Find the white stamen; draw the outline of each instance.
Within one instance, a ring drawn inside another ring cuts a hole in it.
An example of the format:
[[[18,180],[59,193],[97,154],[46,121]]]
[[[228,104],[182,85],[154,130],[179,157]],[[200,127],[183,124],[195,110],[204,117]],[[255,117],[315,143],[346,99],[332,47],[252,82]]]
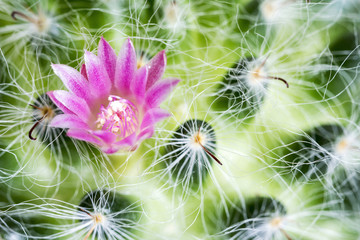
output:
[[[128,136],[133,133],[136,129],[138,125],[137,110],[134,104],[127,100],[117,96],[112,95],[108,97],[109,103],[106,108],[102,105],[100,109],[96,123],[97,123],[97,128],[114,133],[117,133],[120,137],[124,138]]]

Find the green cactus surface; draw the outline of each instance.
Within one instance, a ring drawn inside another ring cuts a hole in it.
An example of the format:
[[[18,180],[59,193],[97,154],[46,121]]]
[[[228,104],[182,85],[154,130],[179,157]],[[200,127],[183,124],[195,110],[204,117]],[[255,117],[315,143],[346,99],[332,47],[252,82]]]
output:
[[[355,240],[360,238],[360,0],[0,0],[0,240],[45,239],[68,240],[200,240]]]

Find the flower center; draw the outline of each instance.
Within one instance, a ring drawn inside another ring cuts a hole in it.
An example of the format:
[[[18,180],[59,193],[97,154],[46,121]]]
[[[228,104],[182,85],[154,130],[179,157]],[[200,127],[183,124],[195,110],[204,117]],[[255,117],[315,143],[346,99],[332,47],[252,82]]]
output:
[[[343,154],[347,151],[345,150],[348,150],[350,144],[349,143],[347,139],[342,139],[336,146],[336,152],[339,154]]]
[[[38,33],[42,34],[47,32],[49,30],[51,23],[51,19],[48,19],[44,13],[40,11],[39,12],[38,16],[34,15],[35,16],[28,15],[22,12],[18,11],[13,11],[11,14],[12,18],[15,20],[21,19],[29,22],[33,24],[36,28],[38,32]]]
[[[34,104],[31,104],[29,105],[35,109],[33,113],[33,115],[35,122],[29,132],[29,137],[31,140],[35,140],[38,138],[33,137],[32,134],[35,129],[36,128],[37,128],[40,123],[46,126],[47,125],[51,122],[51,121],[57,114],[58,110],[54,109],[52,102],[47,104],[42,105],[42,104],[38,102]]]
[[[201,145],[205,145],[205,136],[201,133],[199,132],[201,131],[197,131],[193,137],[192,142],[193,140],[193,142],[197,147],[201,148]]]
[[[54,109],[53,109],[49,106],[44,106],[41,110],[41,114],[44,118],[44,121],[45,119],[48,124],[54,117],[56,115]]]
[[[149,62],[149,58],[147,54],[143,51],[142,51],[138,53],[137,56],[137,69],[141,68],[142,67],[148,63]]]
[[[97,128],[103,130],[118,134],[122,138],[124,138],[135,132],[138,126],[137,109],[133,103],[128,100],[114,95],[110,95],[108,99],[109,103],[107,107],[101,106],[100,112],[97,116]]]
[[[262,66],[259,66],[252,71],[254,72],[250,72],[250,78],[251,84],[256,85],[261,83],[265,81],[267,75]]]
[[[93,214],[93,219],[95,223],[95,224],[99,224],[104,223],[104,222],[106,219],[107,218],[103,215],[99,213],[98,213],[94,215]]]
[[[277,228],[281,225],[282,221],[282,218],[280,217],[276,217],[272,219],[271,218],[270,224],[272,227]]]
[[[179,19],[179,11],[178,7],[176,3],[176,1],[172,1],[166,6],[165,11],[165,15],[166,19],[171,25],[175,25],[176,24],[178,19]]]

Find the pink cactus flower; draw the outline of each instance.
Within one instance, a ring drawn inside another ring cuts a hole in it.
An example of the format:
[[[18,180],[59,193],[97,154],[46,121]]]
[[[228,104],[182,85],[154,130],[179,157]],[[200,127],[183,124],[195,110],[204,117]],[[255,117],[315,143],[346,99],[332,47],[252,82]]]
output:
[[[138,65],[134,47],[130,39],[125,40],[118,57],[108,42],[101,38],[98,49],[98,56],[85,50],[85,63],[82,67],[80,72],[68,66],[60,64],[53,64],[52,67],[55,73],[70,91],[56,90],[47,93],[53,101],[64,113],[55,117],[51,122],[49,126],[60,128],[68,128],[67,136],[88,142],[98,146],[102,151],[108,154],[114,153],[121,149],[134,150],[142,140],[152,137],[156,123],[171,115],[166,111],[158,107],[178,83],[179,79],[168,79],[160,80],[165,70],[166,62],[165,51],[161,51],[144,66]]]

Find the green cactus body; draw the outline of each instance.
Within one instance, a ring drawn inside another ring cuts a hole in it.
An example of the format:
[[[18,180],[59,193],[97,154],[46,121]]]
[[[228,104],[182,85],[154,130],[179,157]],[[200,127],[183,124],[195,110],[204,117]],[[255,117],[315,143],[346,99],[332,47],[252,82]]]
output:
[[[120,240],[125,239],[294,240],[337,239],[350,240],[359,238],[360,191],[359,64],[360,3],[356,0],[231,0],[227,1],[185,0],[102,0],[94,1],[72,0],[64,1],[0,0],[0,239]]]

